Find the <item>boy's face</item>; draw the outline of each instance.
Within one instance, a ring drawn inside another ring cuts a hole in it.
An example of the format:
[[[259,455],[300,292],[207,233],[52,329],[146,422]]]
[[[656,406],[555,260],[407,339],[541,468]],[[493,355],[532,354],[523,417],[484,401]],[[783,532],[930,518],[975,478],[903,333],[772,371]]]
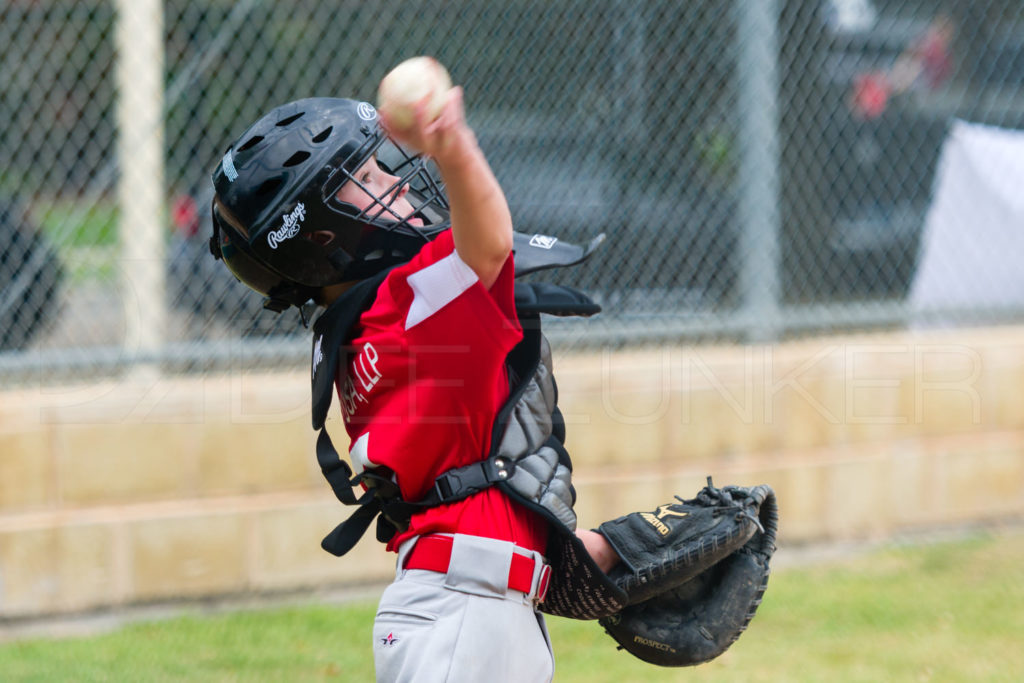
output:
[[[413,207],[406,197],[409,189],[408,184],[397,187],[398,177],[388,173],[379,166],[375,156],[364,163],[357,171],[352,174],[356,182],[350,180],[341,187],[334,197],[340,201],[345,202],[367,212],[367,216],[371,219],[379,217],[399,221],[413,212]],[[425,224],[419,217],[409,218],[408,224],[421,227]]]

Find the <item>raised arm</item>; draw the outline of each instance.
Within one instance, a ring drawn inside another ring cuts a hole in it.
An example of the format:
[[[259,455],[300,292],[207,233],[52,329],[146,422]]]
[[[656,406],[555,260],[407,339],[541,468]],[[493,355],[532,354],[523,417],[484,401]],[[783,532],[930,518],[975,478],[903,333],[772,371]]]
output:
[[[439,116],[432,121],[426,119],[424,100],[417,106],[415,120],[408,128],[396,128],[385,112],[380,112],[383,124],[391,136],[433,158],[441,173],[450,202],[452,230],[455,246],[460,258],[475,272],[484,286],[490,288],[496,280],[512,248],[513,233],[511,217],[505,196],[472,131],[465,121],[462,87],[455,87],[448,91],[445,104]]]

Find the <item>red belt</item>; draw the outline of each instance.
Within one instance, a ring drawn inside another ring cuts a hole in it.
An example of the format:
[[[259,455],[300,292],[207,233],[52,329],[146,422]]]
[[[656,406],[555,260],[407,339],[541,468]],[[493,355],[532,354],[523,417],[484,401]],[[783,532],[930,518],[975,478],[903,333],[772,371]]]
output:
[[[405,562],[405,568],[427,570],[443,573],[447,573],[450,563],[454,539],[450,536],[434,534],[420,537],[410,552]],[[532,557],[513,552],[508,577],[508,588],[530,594],[533,587],[533,577],[537,561]],[[550,566],[543,565],[537,591],[537,601],[542,602],[547,591],[551,570]]]

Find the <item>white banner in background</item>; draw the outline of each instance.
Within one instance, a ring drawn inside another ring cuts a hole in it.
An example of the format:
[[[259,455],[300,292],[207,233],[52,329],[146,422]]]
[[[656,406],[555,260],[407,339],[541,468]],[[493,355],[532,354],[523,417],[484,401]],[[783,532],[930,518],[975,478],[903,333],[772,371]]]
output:
[[[1024,131],[1010,130],[959,121],[955,121],[944,145],[940,159],[933,199],[926,218],[917,272],[910,292],[910,302],[914,310],[921,313],[948,308],[994,309],[1024,305]]]

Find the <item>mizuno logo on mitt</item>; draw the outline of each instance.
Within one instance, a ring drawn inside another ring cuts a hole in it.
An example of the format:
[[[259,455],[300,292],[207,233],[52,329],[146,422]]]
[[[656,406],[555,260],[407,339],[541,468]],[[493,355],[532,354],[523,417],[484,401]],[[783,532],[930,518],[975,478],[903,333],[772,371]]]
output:
[[[668,526],[652,513],[644,512],[639,514],[643,519],[653,526],[662,536],[666,536],[671,532]]]
[[[658,520],[663,519],[667,516],[680,517],[686,517],[689,513],[681,511],[672,510],[672,504],[665,504],[658,507],[657,514]]]
[[[655,528],[660,535],[667,536],[671,531],[668,525],[661,521],[666,517],[686,517],[688,513],[671,509],[671,504],[662,505],[657,509],[656,514],[647,512],[639,513],[644,520]]]

